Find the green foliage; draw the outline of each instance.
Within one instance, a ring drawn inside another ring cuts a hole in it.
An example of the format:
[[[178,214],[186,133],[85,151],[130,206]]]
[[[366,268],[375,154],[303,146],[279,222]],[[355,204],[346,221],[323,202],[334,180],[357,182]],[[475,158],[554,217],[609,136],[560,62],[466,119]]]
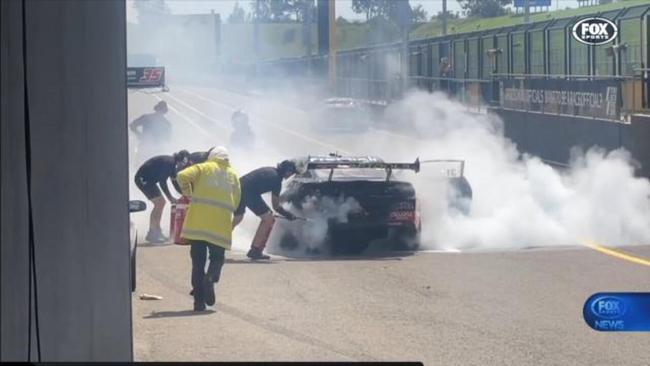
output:
[[[241,7],[240,8],[239,3],[240,2],[236,1],[232,12],[229,16],[228,19],[228,23],[244,23],[246,20],[246,14],[245,10]]]
[[[470,17],[485,17],[485,18],[501,16],[507,13],[506,6],[513,2],[510,0],[458,0],[466,15]]]

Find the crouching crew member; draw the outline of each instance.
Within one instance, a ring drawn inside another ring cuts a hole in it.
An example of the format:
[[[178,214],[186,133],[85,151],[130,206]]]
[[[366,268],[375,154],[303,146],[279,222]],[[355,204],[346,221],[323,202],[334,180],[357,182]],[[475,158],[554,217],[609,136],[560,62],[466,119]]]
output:
[[[247,254],[248,257],[255,260],[260,259],[271,259],[268,255],[262,254],[274,224],[274,220],[273,213],[263,199],[261,195],[268,192],[272,192],[272,200],[273,210],[279,214],[290,220],[294,220],[295,216],[281,206],[279,197],[283,178],[287,179],[296,173],[296,166],[294,162],[286,160],[274,167],[263,167],[250,172],[241,178],[242,198],[238,208],[235,212],[234,227],[242,221],[246,208],[248,208],[256,214],[261,220],[252,242],[250,249]]]
[[[192,273],[191,278],[194,300],[194,311],[200,311],[205,310],[206,304],[211,306],[215,304],[214,283],[219,281],[224,259],[225,250],[231,248],[231,243],[233,224],[233,213],[240,202],[241,192],[239,178],[230,165],[227,150],[222,147],[217,147],[211,151],[206,161],[191,166],[178,173],[177,179],[183,194],[191,198],[181,234],[191,245],[190,251],[192,262]],[[210,260],[207,271],[205,271],[206,257],[209,253]]]
[[[174,179],[177,171],[183,169],[189,162],[190,153],[186,150],[182,150],[172,156],[164,155],[152,157],[143,164],[137,171],[134,179],[136,185],[143,193],[154,205],[150,215],[150,219],[149,230],[145,240],[151,243],[161,243],[170,240],[162,234],[161,225],[160,225],[162,213],[166,202],[161,193],[160,187],[169,201],[174,204],[176,200],[169,192],[167,181],[169,179]]]

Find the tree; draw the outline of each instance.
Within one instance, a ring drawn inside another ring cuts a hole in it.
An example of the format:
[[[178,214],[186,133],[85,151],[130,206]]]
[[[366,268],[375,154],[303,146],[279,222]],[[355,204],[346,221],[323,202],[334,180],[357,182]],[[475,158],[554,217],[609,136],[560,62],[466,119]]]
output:
[[[245,10],[241,7],[240,6],[238,1],[236,1],[232,12],[228,17],[228,23],[244,23],[246,20],[246,14]]]
[[[306,19],[312,21],[315,17],[315,9],[314,0],[289,0],[288,3],[289,12],[294,13],[296,22],[302,22]],[[310,16],[305,18],[305,16],[308,11]]]
[[[424,9],[421,4],[418,4],[418,5],[412,8],[412,22],[415,23],[422,23],[426,22],[428,18],[428,14],[427,13]]]
[[[290,5],[291,0],[266,0],[270,2],[269,6],[272,22],[287,22],[290,18],[291,4]]]
[[[270,0],[251,0],[250,5],[251,9],[251,13],[254,20],[261,22],[269,22],[271,19]]]
[[[507,13],[505,6],[511,4],[512,0],[458,0],[462,8],[467,16],[474,17],[494,17],[503,15]]]
[[[352,0],[352,10],[358,14],[365,13],[366,21],[368,21],[376,16],[378,12],[378,6],[381,0]]]
[[[381,17],[392,22],[396,22],[398,15],[398,10],[399,2],[394,0],[352,0],[352,8],[354,12],[358,14],[365,13],[366,17],[366,21],[379,17]],[[414,22],[425,22],[427,19],[427,14],[421,5],[417,5],[416,7],[412,8],[411,13],[413,23]]]
[[[457,13],[452,13],[454,12],[447,11],[447,19],[457,19],[461,16]],[[431,20],[438,20],[442,19],[443,13],[442,11],[439,11],[437,14],[431,17]]]
[[[139,0],[133,2],[133,6],[138,12],[138,16],[152,16],[160,15],[169,14],[170,12],[169,8],[165,2],[165,0]]]

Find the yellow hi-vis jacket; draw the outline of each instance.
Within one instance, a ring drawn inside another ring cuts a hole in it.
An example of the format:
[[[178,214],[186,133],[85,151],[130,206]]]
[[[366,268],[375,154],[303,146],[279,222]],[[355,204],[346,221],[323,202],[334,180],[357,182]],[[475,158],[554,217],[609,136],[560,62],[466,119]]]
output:
[[[183,194],[192,198],[184,222],[181,237],[188,240],[201,240],[227,249],[231,248],[233,214],[240,202],[241,194],[240,182],[236,172],[231,167],[228,161],[214,158],[201,163],[188,167],[177,174],[177,180]]]

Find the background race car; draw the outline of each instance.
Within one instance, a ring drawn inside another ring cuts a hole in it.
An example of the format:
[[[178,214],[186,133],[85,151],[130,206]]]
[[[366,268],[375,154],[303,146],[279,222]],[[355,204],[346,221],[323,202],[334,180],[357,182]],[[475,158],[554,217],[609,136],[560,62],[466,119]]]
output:
[[[369,110],[365,102],[349,98],[329,98],[320,103],[316,108],[315,114],[311,120],[311,129],[320,132],[329,132],[333,133],[340,132],[363,132],[367,130],[371,127],[371,122]]]

